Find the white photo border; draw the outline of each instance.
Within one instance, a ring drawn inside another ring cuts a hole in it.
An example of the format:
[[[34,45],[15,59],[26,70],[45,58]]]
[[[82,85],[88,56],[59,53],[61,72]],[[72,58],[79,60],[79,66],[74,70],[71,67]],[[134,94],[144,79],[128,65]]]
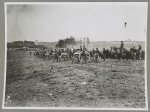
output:
[[[148,2],[4,2],[4,9],[5,13],[4,11],[5,17],[5,53],[4,70],[4,77],[3,96],[2,109],[25,109],[30,110],[28,109],[42,110],[40,109],[45,110],[126,110],[147,111],[148,109],[148,95],[147,78],[147,37],[148,39],[147,34],[147,28],[146,30],[146,34],[145,38],[146,36],[145,43],[145,52],[146,50],[145,55],[145,99],[146,107],[144,108],[105,108],[107,107],[103,108],[102,107],[100,108],[96,108],[80,107],[6,107],[5,104],[5,97],[6,81],[6,75],[7,59],[7,5],[41,5],[58,4],[90,4],[88,3],[93,4],[108,4],[113,5],[111,4],[116,4],[116,3],[121,5],[121,4],[125,5],[139,3],[139,4],[144,3],[146,6],[147,4],[147,19],[146,21],[148,25]]]

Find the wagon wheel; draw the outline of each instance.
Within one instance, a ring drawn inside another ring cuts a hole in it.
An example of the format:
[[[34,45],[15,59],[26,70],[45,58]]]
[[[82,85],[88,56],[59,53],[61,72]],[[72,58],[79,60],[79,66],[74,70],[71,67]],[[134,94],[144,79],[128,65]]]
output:
[[[74,53],[72,60],[72,64],[75,60],[79,62],[80,62],[80,60],[81,56],[80,58],[81,53],[75,52],[77,53]]]
[[[61,59],[62,60],[64,61],[69,60],[69,56],[68,55],[64,56],[62,54]]]
[[[60,59],[63,61],[69,60],[69,55],[67,54],[61,54]]]
[[[86,53],[87,62],[90,62],[91,58],[90,60],[91,56],[90,58],[90,54],[87,50]],[[81,61],[81,55],[82,51],[80,54],[80,58],[79,58]]]

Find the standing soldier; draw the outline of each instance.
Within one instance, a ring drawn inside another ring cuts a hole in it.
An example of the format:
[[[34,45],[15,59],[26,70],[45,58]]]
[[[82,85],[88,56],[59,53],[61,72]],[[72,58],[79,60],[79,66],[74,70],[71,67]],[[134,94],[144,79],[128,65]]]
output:
[[[132,59],[135,60],[136,52],[136,51],[135,47],[131,48],[130,50],[132,54]]]
[[[124,44],[122,40],[121,42],[121,44],[120,48],[124,48]]]
[[[141,60],[144,60],[145,58],[145,51],[142,51],[141,54]]]
[[[121,59],[123,58],[123,54],[125,54],[123,52],[124,48],[123,50],[124,46],[124,42],[122,41],[121,40],[120,52],[119,54],[118,54]]]
[[[54,61],[55,63],[55,59],[58,63],[58,57],[59,59],[58,55],[58,51],[57,53],[56,48],[54,52],[55,52],[53,63]]]
[[[83,50],[86,51],[87,50],[84,44],[83,46]]]
[[[69,53],[69,59],[71,60],[73,56],[73,52],[70,48]]]
[[[64,50],[63,48],[61,52],[60,48],[57,53],[58,53],[58,61],[62,60],[61,59],[61,53],[63,52],[64,54]]]
[[[82,51],[81,56],[85,61],[87,63],[85,50],[83,50],[83,53]]]
[[[80,44],[80,51],[82,51],[82,46]]]
[[[95,55],[95,49],[92,50],[93,55]]]
[[[106,56],[106,51],[104,47],[103,50],[103,55]]]
[[[95,60],[97,63],[99,56],[100,52],[99,52],[98,48],[96,48],[95,55]]]

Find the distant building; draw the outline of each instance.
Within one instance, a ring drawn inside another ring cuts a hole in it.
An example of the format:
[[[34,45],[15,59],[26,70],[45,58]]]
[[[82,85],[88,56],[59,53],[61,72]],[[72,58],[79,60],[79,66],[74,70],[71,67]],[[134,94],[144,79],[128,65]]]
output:
[[[31,41],[13,41],[15,42],[7,43],[7,48],[12,48],[17,49],[15,48],[19,49],[30,48],[34,48],[35,46],[35,42]]]
[[[19,45],[34,45],[36,44],[32,41],[15,41],[11,43],[14,43],[12,44]]]
[[[32,46],[30,45],[35,45],[35,42],[31,41],[24,41],[23,43],[28,46],[28,45]]]

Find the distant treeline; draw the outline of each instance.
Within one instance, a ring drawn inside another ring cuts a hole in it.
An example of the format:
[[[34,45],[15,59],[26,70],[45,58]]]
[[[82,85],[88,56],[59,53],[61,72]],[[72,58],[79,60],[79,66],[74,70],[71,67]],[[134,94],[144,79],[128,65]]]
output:
[[[11,42],[7,43],[7,47],[8,49],[12,48],[10,49],[16,48],[20,49],[27,48],[42,48],[40,49],[47,48],[43,45],[36,45],[35,42],[31,41],[13,41],[15,42]]]
[[[90,41],[88,37],[86,38],[84,37],[82,41],[81,39],[77,41],[74,37],[71,36],[71,37],[63,39],[60,39],[56,45],[56,48],[64,48],[68,45],[72,44],[73,45],[85,43],[84,44],[86,43],[87,44],[91,43],[90,42]]]
[[[76,44],[76,41],[74,37],[69,37],[71,38],[61,39],[60,39],[56,45],[56,48],[60,47],[58,48],[62,48],[66,47],[67,44]]]

